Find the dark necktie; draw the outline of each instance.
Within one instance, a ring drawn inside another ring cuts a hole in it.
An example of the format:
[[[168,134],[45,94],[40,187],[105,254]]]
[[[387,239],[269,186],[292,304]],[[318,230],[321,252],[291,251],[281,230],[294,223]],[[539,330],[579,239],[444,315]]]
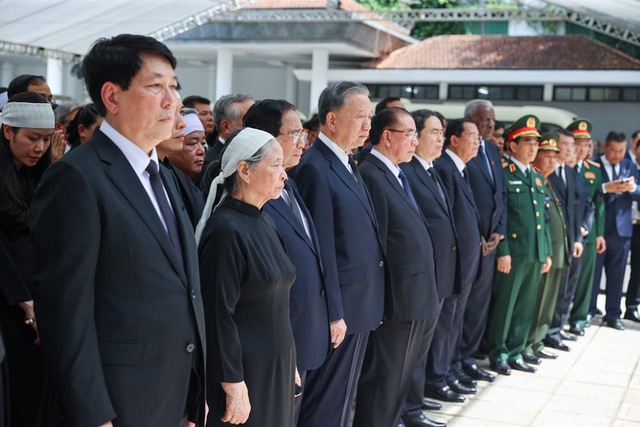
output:
[[[483,165],[488,173],[488,174],[492,181],[493,181],[493,177],[490,165],[487,158],[484,147],[484,144],[480,144],[479,148],[479,152]]]
[[[562,166],[559,166],[559,176],[565,185],[566,185],[566,180],[564,168],[564,165],[560,165]]]
[[[614,181],[618,179],[618,174],[616,170],[616,165],[612,165],[612,181]]]
[[[464,179],[471,190],[471,188],[470,179],[467,167],[465,167],[462,172],[463,172],[463,175]]]
[[[362,182],[362,178],[360,174],[357,166],[355,163],[354,159],[350,156],[349,155],[348,162],[352,170],[352,174],[356,180],[358,184],[364,193],[366,194],[366,191],[364,187],[364,183]]]
[[[408,180],[406,176],[402,170],[400,170],[399,173],[399,178],[402,184],[404,190],[415,209],[418,210],[418,206],[415,198],[410,187]]]
[[[152,159],[146,169],[149,174],[151,186],[167,228],[167,233],[177,256],[179,259],[181,264],[183,264],[182,250],[178,231],[174,214],[170,207],[169,202],[166,197],[157,164]]]
[[[437,173],[433,167],[430,167],[427,171],[428,174],[438,191],[438,193],[440,197],[443,204],[446,204],[446,200],[444,194],[444,193],[438,179],[437,174]]]
[[[295,197],[295,195],[290,182],[287,178],[284,182],[284,188],[288,196],[289,200],[289,205],[294,215],[304,229],[304,223],[299,206]]]

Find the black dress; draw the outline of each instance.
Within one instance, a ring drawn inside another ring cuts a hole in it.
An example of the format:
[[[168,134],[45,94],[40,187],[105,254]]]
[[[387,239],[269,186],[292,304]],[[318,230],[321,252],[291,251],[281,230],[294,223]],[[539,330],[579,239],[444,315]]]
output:
[[[204,231],[199,248],[200,271],[207,332],[207,387],[209,410],[207,426],[229,425],[220,421],[225,412],[226,396],[219,383],[246,381],[252,411],[245,426],[276,427],[293,427],[295,350],[289,315],[289,290],[295,278],[295,268],[286,255],[272,219],[254,206],[228,197],[211,216]]]
[[[31,426],[34,421],[44,381],[44,368],[41,348],[33,343],[37,335],[32,327],[24,324],[24,311],[17,304],[24,301],[33,300],[34,281],[32,270],[32,249],[29,236],[29,220],[8,211],[11,197],[5,185],[0,187],[0,325],[6,349],[6,359],[2,364],[3,378],[8,381],[8,409],[11,415],[9,426]],[[17,172],[19,179],[24,182],[29,179],[28,172],[24,168]]]

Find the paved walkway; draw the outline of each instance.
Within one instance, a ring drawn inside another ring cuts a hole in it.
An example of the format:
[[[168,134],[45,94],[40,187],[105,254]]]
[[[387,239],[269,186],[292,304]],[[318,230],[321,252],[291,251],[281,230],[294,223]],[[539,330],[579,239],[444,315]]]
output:
[[[442,411],[426,412],[428,418],[447,423],[447,427],[497,427],[501,426],[582,427],[596,426],[609,427],[640,427],[640,324],[624,320],[626,331],[619,331],[606,327],[599,327],[601,318],[597,317],[594,323],[577,342],[566,342],[571,348],[570,352],[560,352],[557,360],[544,360],[534,375],[515,371],[509,376],[498,376],[494,383],[479,382],[477,395],[467,396],[467,401],[461,404],[443,403]],[[604,308],[604,297],[600,295],[599,306]],[[485,369],[489,369],[487,361],[478,364]]]

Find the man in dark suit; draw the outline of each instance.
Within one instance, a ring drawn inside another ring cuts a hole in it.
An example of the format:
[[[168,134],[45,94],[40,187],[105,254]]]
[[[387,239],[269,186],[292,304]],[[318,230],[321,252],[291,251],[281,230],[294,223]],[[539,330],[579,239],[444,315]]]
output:
[[[492,382],[496,377],[478,366],[474,357],[480,348],[487,324],[496,263],[496,248],[506,231],[507,212],[504,202],[506,191],[500,153],[496,147],[489,142],[492,137],[495,125],[495,115],[491,101],[477,99],[467,102],[463,116],[476,124],[481,138],[477,156],[469,161],[467,167],[476,206],[480,219],[483,247],[479,274],[472,286],[466,311],[461,338],[459,359],[454,362],[454,369],[458,370],[462,369],[474,379]],[[505,143],[505,152],[509,145]]]
[[[105,121],[87,143],[62,158],[46,172],[33,200],[33,226],[34,268],[37,287],[35,306],[46,363],[51,376],[46,394],[44,422],[75,426],[117,426],[148,425],[174,427],[186,424],[187,418],[203,426],[204,416],[204,320],[200,290],[195,239],[175,182],[167,172],[159,169],[155,145],[171,135],[177,101],[174,57],[165,45],[147,36],[120,35],[111,39],[98,40],[83,60],[83,71],[89,94]]]
[[[603,266],[606,272],[606,310],[602,324],[618,330],[624,330],[624,325],[620,319],[621,311],[622,286],[632,232],[632,224],[631,209],[632,201],[640,201],[640,189],[637,184],[638,180],[638,170],[631,160],[623,158],[626,151],[626,136],[621,132],[612,131],[607,135],[604,146],[604,154],[598,157],[597,161],[601,166],[603,173],[603,187],[605,202],[605,237],[607,244],[607,251],[597,257],[590,313],[595,314],[597,297]]]
[[[390,275],[388,280],[385,309],[385,320],[379,328],[371,332],[358,387],[353,427],[387,427],[393,425],[402,413],[414,368],[422,356],[420,352],[423,333],[436,322],[440,308],[436,284],[434,250],[427,224],[419,209],[408,180],[398,165],[411,160],[417,144],[415,123],[412,117],[406,110],[398,108],[388,108],[375,115],[372,121],[370,136],[373,149],[360,166],[362,177],[369,191],[378,222],[379,236],[387,259]],[[415,424],[405,421],[411,425],[434,425],[425,423]]]
[[[581,268],[581,258],[583,250],[583,236],[587,234],[587,229],[583,227],[585,196],[582,181],[575,169],[565,164],[575,153],[575,141],[572,133],[564,129],[556,130],[558,154],[556,170],[548,176],[548,180],[560,202],[566,227],[567,242],[571,252],[567,267],[563,271],[554,311],[553,319],[545,339],[545,345],[560,350],[566,350],[567,346],[561,340],[575,340],[574,336],[567,333],[563,328],[566,322],[570,305],[574,295]],[[536,363],[535,359],[531,358],[526,361]],[[576,334],[580,335],[581,330],[575,330]]]
[[[205,165],[220,159],[221,153],[225,142],[229,137],[233,131],[242,127],[243,118],[247,111],[255,102],[251,96],[240,94],[229,94],[222,97],[215,102],[213,109],[213,113],[218,139],[208,151],[205,157]]]
[[[462,395],[476,393],[475,382],[462,373],[461,383],[451,365],[457,354],[466,306],[473,283],[477,276],[481,256],[482,242],[479,220],[466,166],[469,161],[477,155],[479,136],[477,126],[468,119],[457,119],[449,122],[446,129],[444,146],[446,151],[433,163],[442,181],[444,190],[451,204],[456,230],[464,239],[458,241],[459,258],[464,261],[464,268],[460,268],[459,280],[460,292],[444,299],[440,316],[427,360],[425,388],[425,392],[428,397],[451,402],[462,402],[466,399]]]
[[[353,161],[348,154],[352,149],[362,145],[368,137],[371,117],[371,107],[366,86],[357,83],[337,82],[324,89],[319,100],[320,135],[292,173],[303,199],[311,214],[317,230],[326,282],[332,342],[340,341],[346,330],[347,335],[321,367],[307,374],[308,392],[303,402],[298,425],[302,427],[346,427],[349,422],[351,405],[358,380],[369,332],[377,328],[382,320],[385,295],[385,265],[383,252],[378,235],[377,222],[368,192]]]
[[[634,201],[632,204],[632,216],[633,230],[631,244],[630,266],[631,270],[626,292],[625,301],[626,310],[623,318],[635,322],[640,322],[640,312],[637,310],[640,305],[640,211],[638,203]],[[635,131],[631,137],[631,148],[633,155],[631,159],[637,167],[640,167],[640,131]]]
[[[433,161],[441,155],[444,141],[443,124],[433,111],[419,110],[412,113],[418,134],[418,143],[415,154],[411,162],[402,164],[401,168],[406,174],[419,207],[427,222],[433,241],[438,243],[434,246],[437,261],[436,268],[436,279],[440,304],[444,298],[460,291],[460,263],[457,238],[453,214],[442,182],[433,166]],[[421,413],[423,409],[441,409],[440,403],[423,400],[427,352],[431,346],[436,324],[429,328],[422,337],[421,360],[414,370],[403,417],[407,423],[425,416]]]
[[[288,256],[296,268],[296,279],[290,291],[290,319],[296,345],[296,366],[301,378],[302,394],[297,397],[295,403],[295,419],[298,419],[302,402],[304,396],[307,371],[319,368],[330,352],[330,339],[325,280],[322,269],[318,238],[313,220],[301,198],[292,179],[287,179],[280,198],[266,202],[264,209],[274,220]],[[267,99],[259,101],[249,108],[244,119],[244,126],[263,130],[272,134],[281,145],[283,150],[283,166],[288,171],[299,163],[306,138],[306,134],[294,105],[286,101]],[[334,346],[338,346],[341,342],[335,341]]]

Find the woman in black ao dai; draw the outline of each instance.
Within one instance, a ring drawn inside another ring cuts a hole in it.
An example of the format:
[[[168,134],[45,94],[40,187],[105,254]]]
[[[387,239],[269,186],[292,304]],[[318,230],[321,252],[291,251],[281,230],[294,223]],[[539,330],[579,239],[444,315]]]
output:
[[[293,427],[295,353],[294,342],[289,319],[289,290],[295,278],[295,269],[285,253],[272,219],[260,209],[267,200],[279,197],[286,176],[282,164],[282,149],[270,134],[255,129],[245,128],[228,141],[221,163],[221,172],[212,183],[207,206],[196,232],[199,243],[200,272],[207,331],[207,398],[209,406],[208,426],[214,426],[243,423],[248,426],[273,427]],[[221,182],[226,193],[207,221],[207,213],[217,198],[215,193]]]

